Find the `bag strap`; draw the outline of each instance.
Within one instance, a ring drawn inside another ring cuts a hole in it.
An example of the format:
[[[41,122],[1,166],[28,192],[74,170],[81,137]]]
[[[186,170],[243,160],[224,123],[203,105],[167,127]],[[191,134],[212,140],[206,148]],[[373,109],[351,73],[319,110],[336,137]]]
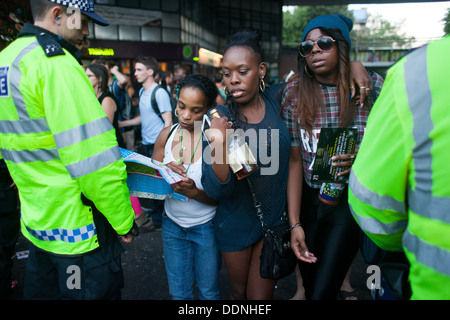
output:
[[[257,211],[257,215],[261,223],[261,225],[266,235],[270,234],[278,240],[280,241],[282,240],[273,230],[266,226],[265,221],[264,223],[263,213],[261,208],[262,206],[258,199],[257,200],[256,191],[251,181],[250,176],[246,179],[249,185],[252,196],[253,197],[254,205]]]
[[[161,112],[159,108],[158,103],[156,99],[156,94],[157,90],[161,88],[162,87],[158,84],[155,85],[157,86],[153,89],[151,97],[151,104],[154,111],[160,118],[162,120]]]
[[[115,87],[115,83],[119,80],[113,80],[109,86],[109,91],[116,96],[116,93],[114,89]]]
[[[250,177],[247,177],[248,184],[250,188],[250,191],[252,195],[254,203],[254,205],[257,211],[257,215],[261,223],[262,228],[266,231],[270,231],[269,230],[265,224],[264,222],[262,209],[261,208],[261,204],[257,198],[256,193],[256,191],[251,181]]]
[[[177,124],[174,124],[171,129],[168,136],[167,135],[166,143],[166,145],[168,140],[175,130],[175,128],[176,130],[179,126],[178,122]]]

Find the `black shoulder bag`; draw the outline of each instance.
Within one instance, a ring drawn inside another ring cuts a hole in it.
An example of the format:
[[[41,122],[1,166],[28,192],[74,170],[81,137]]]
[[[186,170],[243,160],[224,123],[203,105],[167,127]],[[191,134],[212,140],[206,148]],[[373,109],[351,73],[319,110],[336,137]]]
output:
[[[260,258],[260,274],[262,278],[278,280],[291,274],[294,270],[297,264],[297,260],[290,246],[290,234],[288,220],[284,219],[280,225],[269,229],[264,223],[263,214],[261,207],[261,203],[257,200],[256,194],[250,178],[247,179],[254,202],[254,205],[257,210],[257,214],[265,233]]]

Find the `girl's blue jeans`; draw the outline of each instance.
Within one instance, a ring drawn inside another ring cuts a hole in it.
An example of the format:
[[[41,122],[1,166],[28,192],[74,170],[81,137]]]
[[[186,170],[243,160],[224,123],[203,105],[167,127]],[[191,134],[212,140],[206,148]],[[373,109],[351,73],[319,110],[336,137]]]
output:
[[[220,299],[219,290],[219,272],[221,265],[221,256],[216,244],[212,221],[196,226],[188,228],[183,228],[170,219],[164,212],[162,222],[162,234],[165,263],[167,274],[170,294],[172,295],[173,300],[194,300],[194,280],[196,281],[198,289],[198,298],[201,300],[216,300]]]

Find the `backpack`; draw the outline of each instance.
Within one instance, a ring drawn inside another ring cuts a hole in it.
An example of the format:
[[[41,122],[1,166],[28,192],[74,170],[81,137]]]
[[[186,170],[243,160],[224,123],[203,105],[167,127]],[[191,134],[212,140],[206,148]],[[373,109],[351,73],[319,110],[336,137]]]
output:
[[[151,103],[153,110],[164,123],[163,117],[162,119],[161,113],[156,99],[156,94],[157,90],[161,88],[167,92],[164,88],[157,84],[155,88],[153,89],[151,97]],[[178,119],[176,115],[175,116],[176,101],[174,98],[169,95],[170,101],[171,101],[172,117],[172,124],[178,123]],[[139,93],[139,97],[141,97],[142,93],[144,92],[144,88],[141,88]]]
[[[124,90],[123,96],[123,100],[119,102],[118,109],[119,107],[119,114],[121,117],[120,116],[119,120],[127,120],[131,119],[132,107],[132,102],[131,98],[126,90]],[[118,101],[119,96],[116,88],[119,87],[114,85],[117,83],[117,80],[113,80],[109,87],[110,92],[115,96]]]

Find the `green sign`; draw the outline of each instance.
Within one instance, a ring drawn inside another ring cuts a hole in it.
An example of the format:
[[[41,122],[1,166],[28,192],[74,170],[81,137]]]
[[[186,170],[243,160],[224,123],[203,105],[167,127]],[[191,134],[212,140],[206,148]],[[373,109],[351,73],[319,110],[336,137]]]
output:
[[[186,58],[186,59],[191,57],[193,53],[192,47],[188,45],[187,45],[183,47],[183,57]]]

